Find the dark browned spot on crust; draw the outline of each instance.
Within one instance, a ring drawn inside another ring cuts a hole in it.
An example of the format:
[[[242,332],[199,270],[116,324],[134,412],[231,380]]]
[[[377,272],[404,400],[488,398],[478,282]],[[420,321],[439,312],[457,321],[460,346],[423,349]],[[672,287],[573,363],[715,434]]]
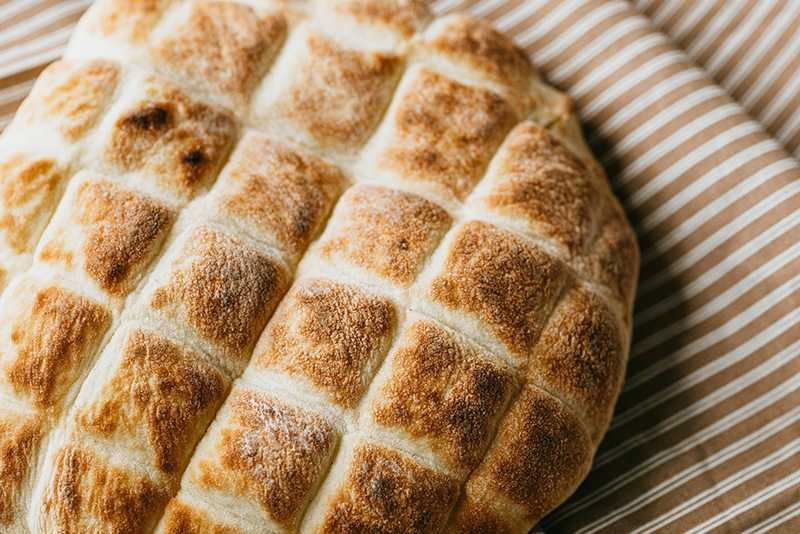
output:
[[[337,213],[329,226],[334,230],[327,240],[322,243],[319,250],[322,257],[330,261],[342,260],[404,284],[410,283],[425,259],[450,221],[450,217],[441,207],[416,195],[380,187],[359,185],[349,190],[340,201]]]
[[[604,202],[603,196],[593,183],[593,179],[582,162],[563,144],[541,127],[533,123],[525,123],[513,131],[497,159],[495,170],[490,179],[491,188],[487,195],[481,199],[482,204],[490,210],[516,218],[536,232],[553,239],[565,247],[571,255],[581,254],[591,238]]]
[[[567,278],[567,268],[536,245],[511,232],[480,221],[471,221],[459,228],[451,243],[443,269],[430,284],[429,293],[433,300],[473,314],[482,322],[489,325],[495,333],[524,363],[538,338],[551,307]]]
[[[140,443],[146,439],[153,451],[152,461],[156,468],[165,472],[177,472],[184,463],[195,444],[192,438],[199,437],[197,429],[204,426],[222,400],[225,386],[222,376],[212,368],[205,364],[195,355],[154,334],[135,328],[127,334],[122,350],[120,366],[97,396],[99,400],[87,406],[79,407],[75,417],[79,425],[108,438],[120,439],[120,434],[132,443]]]
[[[49,407],[57,404],[65,392],[75,380],[85,360],[92,358],[95,346],[107,327],[110,315],[104,308],[78,295],[56,286],[38,288],[22,286],[11,301],[17,303],[12,312],[10,332],[11,352],[2,356],[3,365],[2,370],[5,378],[15,391],[29,397],[38,406]]]
[[[243,531],[229,525],[222,524],[212,518],[210,514],[204,511],[193,507],[176,498],[171,501],[166,510],[163,522],[163,534],[243,534]]]
[[[437,533],[441,531],[458,494],[458,483],[444,475],[423,466],[397,452],[369,443],[359,443],[353,452],[343,480],[335,491],[322,524],[315,532],[343,534],[350,533],[392,534],[401,532],[407,534]]]
[[[430,16],[426,3],[420,0],[340,0],[335,2],[335,10],[343,15],[351,17],[359,23],[366,24],[379,24],[406,38],[411,37],[422,23]]]
[[[592,443],[587,431],[576,415],[558,400],[532,386],[526,386],[501,425],[498,435],[490,452],[467,483],[467,491],[474,487],[477,492],[482,485],[486,485],[525,509],[532,524],[567,498],[587,474],[592,461]]]
[[[147,479],[123,468],[111,465],[84,446],[66,442],[54,453],[52,478],[46,482],[40,513],[55,532],[67,534],[79,534],[87,532],[105,532],[117,534],[143,534],[151,530],[168,498],[166,491]]]
[[[402,95],[394,117],[394,135],[388,139],[380,161],[381,167],[392,170],[405,180],[426,183],[441,193],[463,199],[472,188],[483,171],[493,152],[515,120],[515,114],[506,101],[493,92],[454,81],[423,67]]]
[[[637,284],[639,265],[639,248],[635,233],[626,219],[625,215],[618,206],[614,205],[608,208],[610,212],[593,247],[584,261],[591,276],[600,283],[608,287],[612,292],[625,306],[627,316],[631,313]]]
[[[234,132],[234,123],[232,118],[222,110],[192,99],[170,84],[154,78],[147,80],[143,99],[126,110],[117,120],[105,151],[105,156],[123,170],[141,172],[144,179],[152,180],[159,186],[182,196],[189,196],[216,168]]]
[[[190,165],[197,165],[201,164],[203,160],[203,156],[202,152],[198,151],[191,151],[185,155],[183,159],[183,163]]]
[[[514,528],[509,522],[511,519],[503,516],[479,500],[473,498],[469,495],[462,495],[454,513],[445,531],[446,534],[513,534],[518,532],[518,528]]]
[[[286,21],[278,12],[261,17],[249,6],[233,2],[202,1],[191,3],[191,11],[187,20],[169,32],[169,36],[158,44],[153,51],[154,55],[165,62],[171,70],[205,85],[209,85],[221,92],[233,94],[237,104],[246,104],[248,95],[253,91],[267,60],[286,32]]]
[[[305,55],[297,59],[293,72],[294,81],[276,103],[277,112],[297,122],[320,143],[340,143],[352,146],[362,143],[373,129],[384,106],[388,104],[401,62],[400,58],[391,53],[362,51],[347,49],[320,34],[313,33],[307,36],[304,47]]]
[[[57,121],[59,133],[68,141],[75,141],[85,133],[87,129],[93,126],[105,107],[108,97],[115,91],[120,73],[120,66],[113,62],[102,60],[79,62],[62,60],[51,65],[42,73],[31,96],[21,107],[19,115],[29,123]]]
[[[374,361],[389,335],[396,320],[396,312],[391,303],[384,298],[372,295],[355,286],[322,279],[304,279],[295,285],[279,315],[269,329],[264,347],[257,355],[257,365],[262,368],[271,368],[305,378],[324,391],[337,403],[352,407],[364,393],[370,363]]]
[[[613,407],[624,379],[625,365],[625,355],[622,337],[613,314],[599,297],[582,287],[577,287],[560,303],[543,333],[531,360],[530,375],[533,380],[559,395],[568,403],[575,405],[577,413],[583,416],[595,444],[599,442],[611,418]]]
[[[322,417],[254,390],[241,389],[233,392],[228,403],[231,414],[221,430],[212,458],[205,457],[199,464],[197,477],[202,485],[234,494],[256,499],[267,517],[279,523],[288,525],[299,520],[300,511],[326,465],[336,439],[333,429]]]
[[[0,163],[0,229],[6,242],[15,253],[32,252],[42,230],[40,225],[33,224],[37,218],[44,217],[55,209],[55,202],[59,185],[64,178],[53,159],[31,159],[20,154]]]
[[[43,433],[40,423],[32,418],[17,413],[5,412],[0,417],[0,526],[5,526],[18,521],[18,505],[23,503],[23,485],[36,461],[37,450]]]
[[[180,311],[188,325],[213,342],[235,360],[244,357],[260,332],[286,289],[288,276],[283,267],[274,259],[252,246],[213,228],[201,226],[190,231],[167,284],[155,290],[149,302],[156,309],[166,308]]]
[[[172,121],[169,111],[163,107],[154,105],[139,110],[123,119],[123,127],[140,132],[144,132],[156,134],[163,133],[170,125]]]
[[[308,153],[303,152],[277,140],[259,135],[254,135],[245,141],[233,165],[223,176],[214,190],[215,204],[221,210],[246,221],[260,232],[269,232],[290,254],[299,254],[304,251],[345,181],[344,177],[338,168]]]
[[[413,323],[405,332],[398,350],[393,357],[389,376],[378,391],[371,407],[372,416],[378,424],[401,427],[414,437],[421,437],[456,470],[468,471],[475,467],[484,454],[490,434],[513,387],[513,378],[508,370],[478,355],[474,349],[456,339],[433,321],[425,320]]]
[[[132,288],[135,277],[144,267],[172,221],[172,214],[169,209],[142,194],[123,188],[108,180],[100,178],[91,178],[80,184],[73,201],[73,221],[83,226],[85,238],[81,246],[84,268],[88,276],[104,290],[115,295],[126,295]],[[70,249],[71,245],[58,237],[43,244],[39,257],[40,261],[72,263],[73,255]]]
[[[437,33],[428,40],[428,46],[434,51],[457,63],[466,65],[479,72],[488,80],[494,83],[500,83],[516,96],[524,98],[529,89],[535,71],[525,52],[519,48],[509,39],[495,29],[489,22],[462,14],[454,14],[444,19]]]

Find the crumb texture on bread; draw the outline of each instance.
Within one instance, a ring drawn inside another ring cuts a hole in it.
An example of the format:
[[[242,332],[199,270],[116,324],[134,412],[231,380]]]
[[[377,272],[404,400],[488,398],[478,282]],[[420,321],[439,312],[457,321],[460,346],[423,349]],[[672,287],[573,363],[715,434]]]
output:
[[[81,20],[63,58],[46,69],[0,140],[0,531],[17,534],[466,533],[523,533],[569,496],[583,480],[610,420],[626,368],[638,264],[637,238],[580,133],[570,99],[545,83],[522,50],[484,21],[458,14],[435,18],[422,0],[97,0]]]

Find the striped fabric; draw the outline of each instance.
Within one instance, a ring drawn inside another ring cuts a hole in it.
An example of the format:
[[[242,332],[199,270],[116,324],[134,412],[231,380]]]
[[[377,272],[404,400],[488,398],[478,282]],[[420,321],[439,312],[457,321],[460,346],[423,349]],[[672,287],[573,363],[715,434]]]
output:
[[[800,158],[800,1],[794,0],[634,0],[636,9],[648,16],[659,29],[666,33],[757,119],[796,157]]]
[[[609,433],[597,455],[593,472],[575,495],[541,523],[546,533],[800,533],[800,165],[790,154],[800,155],[800,2],[794,0],[438,0],[431,3],[437,12],[464,10],[491,20],[525,48],[549,80],[575,97],[595,153],[600,157],[638,232],[643,253],[641,281],[636,306],[634,340],[625,388]],[[11,0],[0,4],[0,125],[5,124],[43,66],[57,56],[88,0]]]

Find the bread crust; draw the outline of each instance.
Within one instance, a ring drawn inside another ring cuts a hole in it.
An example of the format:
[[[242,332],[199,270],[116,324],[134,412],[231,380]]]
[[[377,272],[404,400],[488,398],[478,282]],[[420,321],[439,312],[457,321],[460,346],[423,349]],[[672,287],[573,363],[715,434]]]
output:
[[[423,0],[98,0],[81,20],[64,58],[46,69],[0,141],[0,530],[11,534],[130,533],[523,533],[569,496],[585,476],[610,420],[625,372],[638,267],[637,240],[599,165],[585,144],[571,99],[545,83],[522,50],[487,23],[463,14],[434,18]]]

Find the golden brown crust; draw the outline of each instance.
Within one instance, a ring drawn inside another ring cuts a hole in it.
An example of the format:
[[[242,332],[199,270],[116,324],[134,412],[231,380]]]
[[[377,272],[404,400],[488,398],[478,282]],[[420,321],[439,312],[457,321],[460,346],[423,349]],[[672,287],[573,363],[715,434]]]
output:
[[[278,140],[256,133],[242,141],[232,163],[228,165],[211,194],[213,206],[220,211],[246,223],[256,233],[265,233],[277,241],[278,245],[294,257],[303,252],[323,220],[345,182],[345,178],[337,167],[304,151]]]
[[[420,67],[399,97],[399,102],[391,119],[393,130],[383,141],[378,165],[397,174],[402,180],[422,185],[451,198],[463,199],[478,180],[495,149],[500,143],[515,119],[515,113],[507,103],[496,93],[452,80],[425,67]]]
[[[267,331],[263,342],[256,351],[255,360],[257,368],[275,370],[307,381],[324,392],[334,403],[349,407],[354,406],[365,391],[374,364],[390,335],[396,320],[396,310],[387,299],[370,294],[356,286],[323,279],[312,278],[298,281],[288,296],[280,312]]]
[[[387,534],[401,532],[410,534],[436,533],[441,530],[457,497],[458,485],[456,481],[440,473],[423,466],[393,450],[367,442],[359,442],[351,453],[344,477],[327,504],[323,521],[312,532],[330,534],[355,534],[365,532],[376,534]]]
[[[528,100],[532,81],[537,74],[526,53],[505,36],[496,30],[489,22],[463,14],[454,14],[441,18],[434,33],[427,38],[427,45],[430,50],[461,67],[466,67],[483,80],[498,87],[515,100],[512,104],[524,109]]]
[[[595,185],[593,178],[584,165],[567,146],[556,139],[542,127],[529,121],[518,126],[509,136],[493,164],[494,168],[488,180],[490,189],[476,201],[487,210],[509,217],[530,231],[555,241],[565,247],[570,257],[583,253],[599,222],[604,201],[604,196]]]
[[[623,346],[622,333],[614,315],[602,299],[585,287],[579,286],[570,291],[559,304],[532,354],[529,376],[532,381],[556,394],[577,411],[588,427],[594,444],[598,445],[611,418],[613,408],[624,378],[626,355]]]
[[[486,504],[466,493],[461,496],[447,526],[443,532],[447,534],[515,534],[521,530],[510,522],[510,518],[496,511]]]
[[[197,438],[223,399],[225,384],[223,377],[194,354],[148,331],[135,328],[126,333],[118,364],[109,380],[100,387],[91,402],[77,406],[74,416],[79,429],[105,438],[127,449],[145,449],[149,460],[157,470],[167,473],[179,473],[195,444],[193,438]]]
[[[458,339],[431,320],[418,320],[407,328],[391,361],[388,375],[375,394],[369,408],[372,419],[379,425],[403,429],[403,438],[421,439],[454,470],[467,472],[474,468],[483,456],[493,429],[503,410],[514,385],[513,375],[505,367],[478,354],[476,350]]]
[[[192,506],[176,498],[171,501],[166,510],[161,529],[159,530],[160,534],[245,534],[245,532],[235,527],[217,521],[207,512]]]
[[[230,411],[229,417],[223,421],[211,453],[200,460],[196,469],[189,473],[189,479],[200,487],[222,490],[227,493],[255,500],[267,518],[284,525],[295,524],[309,495],[326,466],[336,441],[336,434],[328,422],[318,415],[292,405],[254,389],[240,388],[232,393],[227,405]]]
[[[269,59],[285,34],[287,25],[283,16],[276,12],[259,15],[252,7],[235,2],[217,1],[194,1],[190,5],[188,18],[169,30],[166,37],[154,47],[152,52],[159,64],[163,62],[168,70],[201,86],[208,86],[225,95],[230,95],[236,105],[245,106]]]
[[[52,473],[45,486],[41,506],[37,513],[36,520],[41,531],[63,534],[82,534],[88,532],[104,532],[116,534],[143,534],[153,528],[168,496],[166,491],[150,480],[121,466],[114,465],[87,446],[73,441],[69,441],[56,448],[52,458]]]
[[[8,340],[2,344],[0,359],[3,378],[15,392],[39,407],[50,408],[60,403],[64,395],[80,375],[82,370],[94,358],[94,349],[110,323],[110,314],[104,308],[79,295],[55,285],[42,285],[26,278],[13,288],[5,301],[7,306],[6,317],[2,322],[8,326]]]
[[[145,89],[139,100],[126,108],[115,121],[104,154],[105,158],[121,170],[142,173],[142,178],[153,181],[156,186],[183,197],[188,197],[204,182],[217,167],[234,132],[234,120],[225,112],[217,108],[192,99],[172,85],[154,77],[145,80]]]
[[[279,116],[287,118],[296,123],[309,135],[322,145],[342,145],[352,147],[361,144],[372,130],[391,96],[401,64],[400,58],[393,53],[364,51],[349,49],[319,33],[309,30],[300,47],[299,57],[294,58],[292,81],[272,106]]]
[[[366,185],[357,185],[344,194],[339,203],[337,211],[329,224],[329,231],[319,248],[319,255],[326,261],[347,263],[404,285],[410,283],[450,222],[449,214],[436,204],[416,195],[386,188]]]
[[[184,234],[179,256],[171,265],[169,278],[164,285],[155,289],[149,299],[149,306],[187,325],[216,346],[236,364],[246,356],[286,289],[288,277],[284,267],[274,258],[239,239],[206,225],[201,225],[191,229]]]
[[[22,492],[22,487],[35,464],[40,441],[44,433],[41,421],[31,416],[4,410],[0,414],[0,527],[11,528],[16,524],[22,523],[25,518],[20,516],[24,511]]]
[[[51,225],[52,239],[43,243],[37,256],[38,261],[72,267],[76,256],[81,258],[82,267],[88,277],[106,292],[115,295],[127,294],[164,236],[174,216],[168,208],[144,195],[124,188],[102,177],[86,174],[71,198],[69,217]],[[74,236],[63,233],[65,227],[75,224],[82,228],[83,243],[74,243]],[[80,252],[76,255],[76,246],[80,246]]]
[[[638,277],[639,265],[639,250],[636,235],[619,206],[614,199],[608,199],[613,202],[608,209],[609,213],[588,255],[584,260],[587,269],[591,277],[611,289],[613,295],[621,301],[625,307],[627,317],[631,315]]]
[[[63,171],[59,169],[54,160],[47,158],[34,158],[22,155],[15,155],[0,163],[0,232],[6,244],[16,253],[32,252],[43,230],[43,223],[37,224],[37,219],[46,220],[55,209],[55,203],[60,186],[64,179]]]
[[[109,98],[115,90],[119,79],[121,70],[118,64],[103,60],[95,60],[80,62],[61,60],[50,65],[41,75],[31,95],[22,105],[18,113],[19,120],[32,124],[51,121],[56,121],[59,133],[67,141],[75,141],[94,125],[105,107]]]
[[[334,10],[340,15],[352,19],[360,24],[375,25],[392,32],[404,38],[410,38],[427,20],[430,16],[426,3],[422,0],[332,0]]]
[[[550,306],[566,282],[567,272],[565,266],[532,242],[509,231],[481,221],[472,221],[461,225],[449,245],[448,254],[443,266],[428,288],[430,298],[451,308],[474,315],[480,322],[489,326],[524,365],[527,361],[527,356],[534,346],[550,312]]]
[[[92,22],[92,30],[104,36],[116,36],[127,40],[132,44],[139,44],[146,40],[152,29],[166,10],[175,3],[175,0],[100,0],[95,3],[87,16]]]
[[[539,389],[529,385],[524,388],[519,398],[515,401],[501,425],[493,446],[481,464],[470,477],[466,486],[466,492],[476,495],[495,493],[525,509],[525,520],[533,524],[568,497],[587,474],[592,460],[593,449],[590,437],[584,425],[571,410],[558,400]]]

